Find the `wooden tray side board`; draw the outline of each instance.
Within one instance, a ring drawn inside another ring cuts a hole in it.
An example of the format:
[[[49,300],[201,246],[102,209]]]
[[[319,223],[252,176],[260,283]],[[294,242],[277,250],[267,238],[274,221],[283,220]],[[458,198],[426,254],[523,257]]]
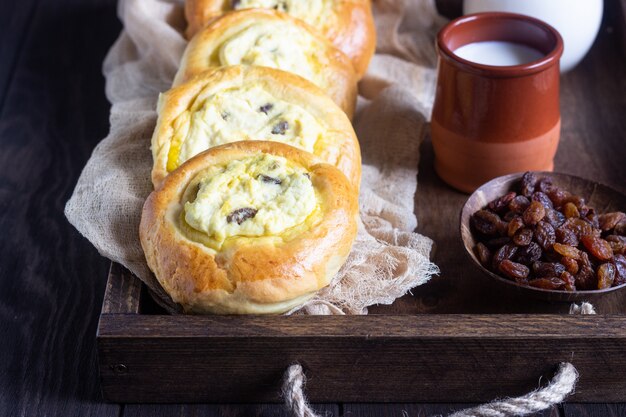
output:
[[[477,402],[504,396],[515,396],[536,388],[551,378],[560,362],[571,361],[582,374],[572,401],[585,402],[623,402],[626,391],[626,316],[514,315],[510,314],[482,315],[443,314],[346,316],[181,316],[141,314],[141,282],[120,266],[113,264],[98,329],[98,350],[103,397],[113,402],[280,402],[278,395],[283,372],[291,363],[302,363],[309,380],[305,391],[313,402],[442,402],[446,401]]]

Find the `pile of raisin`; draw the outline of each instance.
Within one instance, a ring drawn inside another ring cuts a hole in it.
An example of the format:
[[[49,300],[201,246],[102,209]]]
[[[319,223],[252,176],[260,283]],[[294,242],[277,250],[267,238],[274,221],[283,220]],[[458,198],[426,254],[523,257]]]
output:
[[[626,283],[626,214],[622,212],[597,214],[593,208],[587,205],[584,198],[574,195],[552,183],[550,177],[538,178],[533,172],[525,172],[518,185],[518,192],[512,191],[490,202],[485,208],[474,213],[471,218],[471,227],[479,242],[474,249],[482,265],[494,272],[520,284],[544,289],[573,291],[603,289]]]

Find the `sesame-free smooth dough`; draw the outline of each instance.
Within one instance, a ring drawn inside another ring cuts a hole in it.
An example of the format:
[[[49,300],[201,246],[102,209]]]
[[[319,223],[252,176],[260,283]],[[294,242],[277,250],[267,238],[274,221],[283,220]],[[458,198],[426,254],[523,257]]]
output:
[[[351,60],[358,77],[362,77],[366,71],[375,49],[376,36],[371,6],[371,0],[185,0],[185,13],[188,23],[186,35],[190,39],[214,18],[229,11],[255,8],[262,9],[273,9],[290,15],[301,20],[322,34],[337,48],[345,53]]]
[[[357,79],[350,59],[327,40],[303,22],[286,14],[274,10],[256,9],[245,9],[223,15],[201,30],[189,43],[182,58],[180,67],[174,81],[175,86],[210,67],[237,65],[250,65],[270,67],[293,73],[306,79],[319,87],[335,101],[346,113],[351,118],[354,112],[357,93]]]
[[[140,227],[140,239],[149,266],[166,292],[189,313],[245,314],[281,313],[300,305],[329,283],[348,255],[357,232],[358,200],[356,191],[342,172],[311,154],[278,142],[244,141],[215,147],[192,158],[167,177],[160,187],[149,196],[144,206]]]
[[[165,177],[188,159],[209,148],[231,142],[246,140],[267,140],[285,143],[316,155],[340,169],[358,191],[361,172],[361,161],[359,145],[349,119],[335,103],[316,87],[302,78],[282,71],[263,67],[233,66],[208,70],[161,95],[158,108],[159,117],[152,139],[152,150],[154,162],[152,174],[153,183],[156,187]]]

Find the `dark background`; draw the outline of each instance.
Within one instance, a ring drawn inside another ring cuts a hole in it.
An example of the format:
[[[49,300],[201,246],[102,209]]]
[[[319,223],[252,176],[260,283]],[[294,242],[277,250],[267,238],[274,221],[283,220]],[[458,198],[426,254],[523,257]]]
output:
[[[92,149],[107,134],[109,105],[105,97],[101,65],[105,55],[121,29],[114,0],[1,0],[0,8],[0,416],[218,416],[283,416],[281,405],[174,405],[162,406],[105,404],[100,399],[95,344],[96,328],[109,262],[70,226],[63,215],[63,208]],[[401,416],[404,409],[412,416],[445,413],[465,405],[407,405],[329,404],[317,408],[348,416]],[[618,0],[607,0],[605,22],[597,43],[622,47],[617,59],[623,59],[624,34],[614,23],[625,16]],[[572,404],[546,411],[542,416],[626,416],[626,405],[580,405]],[[586,61],[564,81],[564,89],[584,73],[588,76],[596,68]],[[623,99],[604,108],[598,96],[598,119],[606,112],[624,112]],[[622,61],[616,68],[621,71],[617,80],[594,80],[599,83],[613,82],[624,92],[624,66]],[[449,15],[459,14],[458,1],[442,1],[440,6]],[[624,122],[618,126],[624,139]],[[624,174],[622,164],[614,172]]]

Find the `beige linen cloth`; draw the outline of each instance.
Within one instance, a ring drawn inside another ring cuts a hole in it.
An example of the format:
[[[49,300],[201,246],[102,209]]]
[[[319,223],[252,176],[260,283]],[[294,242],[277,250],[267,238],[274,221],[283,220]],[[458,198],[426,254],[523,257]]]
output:
[[[420,145],[431,110],[435,83],[435,63],[434,36],[444,21],[436,13],[432,0],[380,0],[373,3],[378,36],[377,50],[366,75],[359,85],[360,95],[354,125],[362,149],[363,171],[360,199],[361,222],[357,238],[348,260],[329,286],[318,293],[315,298],[292,312],[303,314],[367,314],[367,305],[389,304],[412,288],[425,283],[438,269],[429,259],[432,243],[430,239],[413,232],[417,225],[414,208]],[[110,133],[93,151],[65,208],[66,217],[104,256],[125,266],[148,285],[159,302],[171,312],[180,311],[160,286],[147,266],[139,240],[138,231],[142,206],[152,187],[150,176],[152,161],[150,142],[157,115],[155,110],[158,94],[170,87],[186,44],[182,34],[185,25],[181,0],[120,0],[118,10],[124,29],[106,57],[103,68],[106,79],[106,94],[111,104]]]

